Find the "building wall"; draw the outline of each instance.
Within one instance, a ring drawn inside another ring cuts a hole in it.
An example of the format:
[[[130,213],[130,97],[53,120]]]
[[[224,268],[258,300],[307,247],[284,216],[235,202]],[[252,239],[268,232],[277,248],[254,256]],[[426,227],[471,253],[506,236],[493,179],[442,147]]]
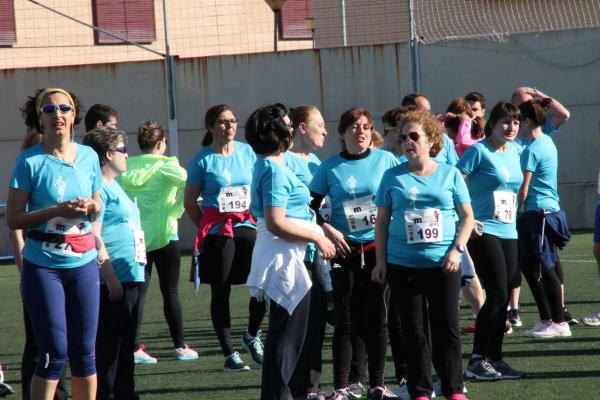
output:
[[[567,211],[572,228],[591,228],[596,200],[596,178],[600,166],[598,124],[600,112],[600,95],[597,84],[600,80],[600,49],[595,45],[600,38],[600,28],[584,30],[515,35],[505,42],[470,40],[447,42],[423,46],[421,52],[422,92],[429,96],[435,112],[443,112],[451,99],[477,89],[487,96],[489,110],[499,100],[509,98],[513,88],[524,85],[535,86],[560,100],[571,112],[571,118],[554,138],[559,151],[559,176],[561,205]],[[202,122],[205,110],[213,104],[228,102],[242,121],[258,106],[280,101],[288,105],[313,102],[323,111],[328,131],[327,146],[318,154],[323,157],[340,150],[336,131],[339,115],[351,106],[362,105],[369,109],[376,119],[376,127],[380,127],[380,117],[386,110],[398,105],[403,95],[412,91],[409,46],[405,43],[384,45],[200,58],[179,59],[177,66],[181,163],[185,166],[200,146],[204,131]],[[121,128],[131,133],[129,148],[137,152],[134,133],[141,120],[154,119],[167,123],[162,61],[141,62],[54,68],[20,69],[0,72],[0,91],[8,100],[0,110],[3,128],[0,132],[0,158],[4,166],[0,171],[0,198],[5,198],[10,173],[24,129],[18,108],[39,87],[64,86],[76,92],[88,106],[97,102],[107,103],[119,110]],[[194,229],[184,216],[181,226],[181,236],[184,246],[190,246]],[[243,141],[243,123],[237,136]]]
[[[247,53],[270,52],[274,47],[274,14],[264,0],[174,0],[167,3],[169,38],[172,55],[184,58]],[[12,69],[141,61],[162,59],[157,55],[130,45],[95,45],[93,30],[27,1],[15,1],[15,17],[17,29],[17,44],[11,47],[0,47],[0,69]],[[42,4],[89,24],[93,24],[92,0],[47,0]],[[156,41],[146,46],[164,54],[165,42],[162,0],[154,0],[155,11]],[[278,40],[278,49],[284,51],[312,48],[312,40]]]

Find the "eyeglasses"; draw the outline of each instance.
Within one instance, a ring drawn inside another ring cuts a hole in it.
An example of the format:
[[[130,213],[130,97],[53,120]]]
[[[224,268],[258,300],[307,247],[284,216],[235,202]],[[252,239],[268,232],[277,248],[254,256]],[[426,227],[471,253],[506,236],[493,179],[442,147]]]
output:
[[[225,126],[230,125],[234,125],[238,124],[239,120],[240,119],[234,118],[236,119],[220,119],[216,121],[217,124]]]
[[[127,148],[124,146],[122,147],[120,147],[113,150],[114,152],[118,152],[124,154],[128,153],[127,152]]]
[[[402,143],[405,142],[409,137],[413,142],[417,142],[421,136],[418,132],[414,131],[413,131],[406,134],[400,134],[399,137],[400,142]]]
[[[362,128],[362,130],[367,131],[372,129],[372,126],[369,124],[360,124],[356,123],[352,125],[350,127],[352,131],[356,131],[360,128]]]
[[[56,105],[52,104],[48,104],[41,107],[41,112],[45,114],[53,114],[56,112],[57,108],[61,114],[66,114],[73,111],[74,107],[72,105],[68,104],[62,104]]]

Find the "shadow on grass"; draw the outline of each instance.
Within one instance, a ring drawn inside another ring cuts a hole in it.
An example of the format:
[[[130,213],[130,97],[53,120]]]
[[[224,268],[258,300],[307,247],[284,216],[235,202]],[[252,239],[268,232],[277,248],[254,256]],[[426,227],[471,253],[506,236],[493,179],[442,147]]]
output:
[[[229,391],[252,390],[260,390],[260,385],[245,385],[223,386],[212,385],[209,387],[184,387],[156,389],[136,390],[136,392],[139,396],[146,394],[163,394],[186,393],[210,392],[223,391]]]

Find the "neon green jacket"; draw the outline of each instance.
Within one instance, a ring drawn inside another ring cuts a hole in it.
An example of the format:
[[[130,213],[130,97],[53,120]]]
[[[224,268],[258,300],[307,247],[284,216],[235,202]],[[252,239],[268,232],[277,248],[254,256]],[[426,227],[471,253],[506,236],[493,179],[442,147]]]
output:
[[[176,157],[169,157],[152,154],[141,154],[127,159],[127,171],[117,178],[119,183],[133,201],[137,203],[141,216],[141,223],[145,236],[146,251],[150,251],[162,248],[167,245],[172,238],[177,237],[178,220],[184,212],[183,201],[183,192],[187,176],[186,170],[180,166]]]

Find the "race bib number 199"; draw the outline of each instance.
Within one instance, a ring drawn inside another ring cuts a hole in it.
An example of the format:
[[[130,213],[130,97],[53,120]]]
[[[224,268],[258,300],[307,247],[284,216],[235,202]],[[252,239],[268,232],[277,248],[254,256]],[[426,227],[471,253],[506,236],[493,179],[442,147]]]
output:
[[[240,186],[234,186],[222,187],[218,196],[219,210],[221,212],[242,212],[249,209],[250,201],[250,188],[246,185],[242,185]]]
[[[350,232],[355,232],[369,229],[373,229],[376,221],[377,213],[377,207],[372,200],[374,195],[369,195],[360,198],[343,202],[343,207]]]
[[[407,244],[425,243],[438,242],[442,241],[443,237],[442,212],[438,209],[432,208],[417,210],[409,210],[404,212],[407,240]]]

